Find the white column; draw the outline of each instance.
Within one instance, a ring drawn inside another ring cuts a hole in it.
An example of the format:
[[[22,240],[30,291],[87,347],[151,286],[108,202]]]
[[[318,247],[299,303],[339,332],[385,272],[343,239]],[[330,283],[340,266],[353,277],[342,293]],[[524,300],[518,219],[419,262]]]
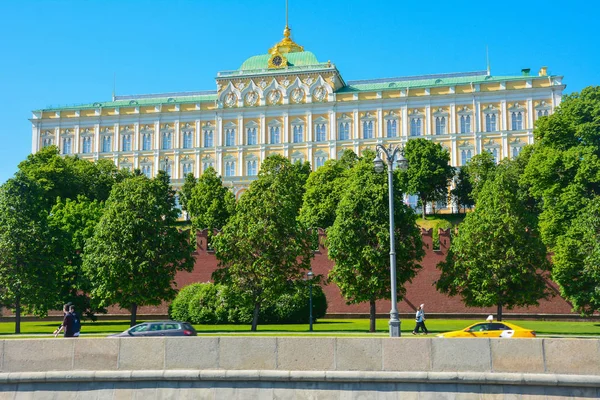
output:
[[[156,121],[154,125],[154,148],[155,150],[159,150],[160,148],[160,138],[161,134],[160,129],[160,122],[158,121]]]
[[[133,150],[135,151],[139,151],[140,149],[140,134],[139,123],[135,123],[134,126],[134,131]],[[135,168],[138,168],[136,165]]]
[[[59,152],[62,153],[62,144],[60,141],[60,127],[56,127],[55,130],[55,143],[58,148],[59,148]]]
[[[243,152],[240,148],[240,150],[238,150],[238,176],[242,177],[243,175],[244,177],[243,158]]]
[[[523,128],[525,129],[533,129],[534,125],[534,117],[533,102],[532,98],[528,98],[527,101],[527,108],[525,112],[526,112],[527,120],[527,126]]]
[[[120,125],[119,123],[115,123],[114,126],[114,142],[112,147],[114,152],[118,152],[120,149]]]
[[[266,123],[266,119],[264,114],[260,114],[260,135],[259,144],[263,145],[267,143],[267,134]]]
[[[330,127],[329,132],[329,140],[335,142],[337,139],[337,126],[336,115],[334,111],[330,109],[329,114],[329,123]],[[330,158],[335,159],[335,155],[331,156],[330,154]]]
[[[451,139],[451,165],[454,166],[459,166],[460,164],[458,157],[458,153],[457,142],[456,136],[452,136]]]
[[[509,130],[508,120],[507,105],[505,100],[501,100],[501,110],[502,116],[501,121],[502,125],[499,130]]]
[[[176,121],[174,125],[174,144],[173,148],[175,149],[179,149],[180,147],[180,122],[178,121]]]
[[[290,143],[289,132],[289,115],[286,111],[283,116],[283,138],[282,143]]]
[[[94,127],[94,133],[93,146],[94,150],[93,150],[97,157],[97,153],[99,153],[100,140],[100,136],[99,134],[100,130],[100,126],[99,124],[95,124]]]
[[[198,149],[196,149],[195,152],[195,168],[194,166],[195,171],[194,175],[197,179],[200,175],[201,157]]]
[[[508,141],[508,134],[505,132],[503,132],[501,136],[502,140],[502,148],[501,159],[505,158],[510,157]]]
[[[307,136],[306,141],[310,143],[314,143],[313,130],[313,124],[312,113],[310,110],[307,114],[307,119],[306,117],[307,125]],[[311,158],[308,159],[311,160]]]
[[[77,154],[80,153],[80,129],[79,125],[76,125],[75,128],[75,132],[73,141],[72,146],[72,152],[73,154]]]
[[[244,128],[244,124],[243,126],[244,120],[242,115],[238,116],[238,143],[237,141],[238,146],[241,146],[246,144],[244,138],[244,133],[245,135]]]
[[[196,120],[195,123],[195,131],[193,147],[198,148],[202,146],[201,137],[201,129],[200,120]],[[199,175],[195,175],[196,177]]]
[[[450,133],[454,134],[457,133],[457,128],[456,130],[457,125],[456,116],[456,106],[453,102],[450,106],[450,131],[446,133]]]
[[[431,108],[430,106],[426,106],[425,115],[425,132],[428,136],[432,134],[431,125]]]
[[[482,132],[483,130],[482,126],[481,113],[481,103],[477,100],[476,100],[474,96],[473,100],[475,117],[474,119],[476,129],[475,132]]]
[[[374,136],[376,138],[382,138],[384,137],[383,132],[383,112],[381,108],[377,108],[377,131]]]
[[[401,135],[399,136],[408,137],[409,135],[408,122],[408,109],[407,105],[403,105],[401,110],[402,120],[402,125],[401,123],[402,128]]]
[[[174,173],[172,179],[177,179],[184,178],[181,176],[180,169],[180,156],[178,152],[179,151],[176,151],[174,157],[174,166],[173,171]]]
[[[354,140],[359,139],[359,115],[358,110],[354,110],[353,113],[353,136],[350,138]],[[355,151],[358,155],[358,152],[356,150]]]
[[[215,138],[214,136],[216,146],[219,147],[223,146],[224,141],[222,135],[223,137],[223,120],[221,116],[217,116],[217,123],[215,131]]]
[[[32,124],[32,153],[35,153],[39,151],[40,147],[40,128],[39,123],[35,124]]]
[[[220,176],[224,176],[223,160],[223,156],[222,149],[217,149],[215,156],[215,168],[217,172]]]

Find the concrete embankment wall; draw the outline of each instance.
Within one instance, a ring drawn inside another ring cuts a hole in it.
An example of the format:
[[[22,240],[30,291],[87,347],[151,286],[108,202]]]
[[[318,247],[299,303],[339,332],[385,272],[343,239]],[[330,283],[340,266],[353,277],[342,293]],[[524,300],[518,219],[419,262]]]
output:
[[[484,397],[509,398],[596,398],[600,397],[600,339],[491,339],[389,338],[262,337],[195,337],[191,338],[161,338],[0,340],[0,398],[11,398],[16,394],[44,398],[75,398],[75,391],[83,398],[136,398],[145,392],[146,398],[261,398],[420,398],[479,398]]]

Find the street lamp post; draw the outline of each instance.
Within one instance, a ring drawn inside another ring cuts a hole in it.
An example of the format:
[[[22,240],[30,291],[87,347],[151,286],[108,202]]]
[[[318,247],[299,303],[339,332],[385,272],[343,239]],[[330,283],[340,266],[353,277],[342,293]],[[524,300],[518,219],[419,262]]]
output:
[[[308,276],[309,284],[309,331],[312,332],[313,330],[313,316],[312,295],[312,279],[314,275],[312,271],[308,271],[307,276]]]
[[[389,326],[390,337],[400,337],[400,323],[397,306],[397,292],[396,269],[395,234],[394,209],[393,171],[394,160],[400,169],[407,169],[407,162],[403,155],[403,149],[399,146],[393,146],[390,144],[387,148],[380,144],[376,146],[377,154],[374,163],[375,171],[379,173],[383,171],[384,167],[384,163],[380,155],[381,153],[387,162],[388,176],[389,202],[390,256],[391,293],[391,306]]]

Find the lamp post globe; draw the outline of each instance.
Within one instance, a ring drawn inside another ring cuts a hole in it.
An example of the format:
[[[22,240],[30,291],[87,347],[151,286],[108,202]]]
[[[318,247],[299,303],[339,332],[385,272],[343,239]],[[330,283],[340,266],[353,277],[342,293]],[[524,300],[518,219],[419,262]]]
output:
[[[393,170],[395,159],[399,168],[406,169],[408,165],[407,161],[403,155],[403,149],[399,146],[395,146],[389,145],[387,148],[380,144],[376,146],[377,155],[374,161],[374,170],[379,173],[383,171],[384,163],[380,155],[384,157],[386,161],[388,169],[389,213],[390,245],[390,266],[391,288],[391,307],[389,325],[389,331],[390,337],[400,337],[400,323],[397,305],[397,290],[396,267],[395,236],[394,205]]]

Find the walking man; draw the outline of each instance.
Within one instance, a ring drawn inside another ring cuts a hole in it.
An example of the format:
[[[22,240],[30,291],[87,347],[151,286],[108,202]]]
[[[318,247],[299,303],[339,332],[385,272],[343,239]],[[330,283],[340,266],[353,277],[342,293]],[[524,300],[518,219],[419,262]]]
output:
[[[415,320],[416,318],[416,324],[415,328],[411,334],[415,335],[419,332],[420,328],[424,333],[426,335],[429,333],[425,325],[425,323],[424,304],[421,304],[417,310]]]

